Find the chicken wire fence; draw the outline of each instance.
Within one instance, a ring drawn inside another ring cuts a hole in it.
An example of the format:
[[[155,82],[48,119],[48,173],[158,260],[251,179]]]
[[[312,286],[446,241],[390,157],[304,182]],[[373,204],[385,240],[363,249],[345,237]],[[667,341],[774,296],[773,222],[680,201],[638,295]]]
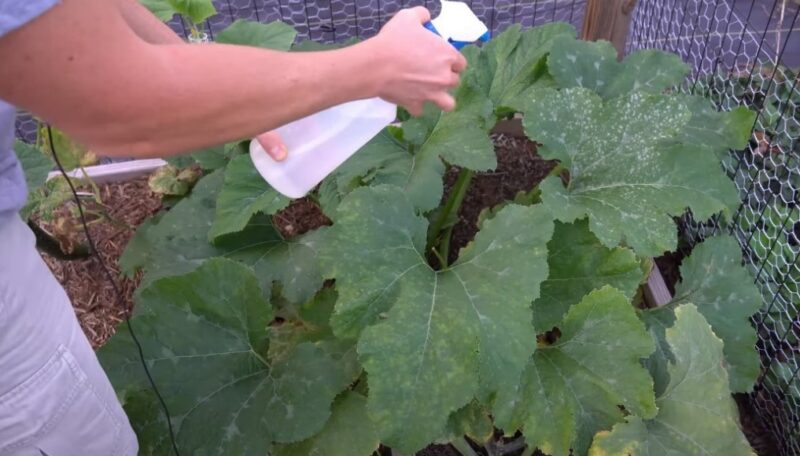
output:
[[[752,319],[759,332],[759,349],[764,369],[752,396],[755,409],[768,426],[784,455],[800,455],[800,211],[797,207],[800,197],[800,92],[798,70],[800,66],[800,24],[798,20],[798,0],[639,0],[633,13],[626,52],[655,47],[679,54],[693,69],[680,90],[705,95],[723,110],[746,104],[758,113],[749,147],[725,157],[722,164],[736,184],[742,203],[729,219],[699,223],[686,216],[680,221],[682,238],[688,247],[712,233],[727,230],[737,236],[748,266],[764,297],[763,310]],[[239,18],[263,22],[282,20],[298,30],[298,39],[329,43],[372,37],[398,9],[422,4],[437,14],[438,0],[214,0],[219,13],[202,24],[210,38]],[[570,22],[580,30],[587,0],[466,0],[495,35],[516,22],[526,27],[557,21]],[[28,141],[35,139],[37,123],[31,117],[20,116],[16,135]],[[188,36],[189,28],[177,18],[168,23],[177,33]]]
[[[728,219],[699,223],[686,216],[681,222],[682,237],[688,246],[718,231],[729,231],[737,237],[744,253],[745,261],[762,293],[764,301],[762,309],[752,320],[759,333],[758,347],[762,361],[762,373],[751,397],[755,410],[773,434],[782,455],[800,455],[800,261],[800,162],[800,89],[797,69],[800,65],[800,23],[798,19],[798,2],[790,0],[735,1],[727,0],[652,0],[641,2],[635,12],[627,44],[627,51],[645,48],[659,48],[679,54],[694,69],[680,89],[710,98],[719,108],[728,110],[743,104],[758,112],[749,146],[724,157],[723,165],[739,191],[742,203]]]

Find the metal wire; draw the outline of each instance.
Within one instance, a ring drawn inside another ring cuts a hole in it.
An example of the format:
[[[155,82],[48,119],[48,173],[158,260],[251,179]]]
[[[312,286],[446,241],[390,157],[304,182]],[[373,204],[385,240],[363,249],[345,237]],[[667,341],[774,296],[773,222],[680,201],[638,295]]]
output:
[[[696,221],[687,216],[682,219],[683,238],[695,243],[719,231],[729,231],[737,237],[750,271],[764,298],[762,310],[753,319],[759,334],[758,348],[763,362],[762,375],[752,396],[754,407],[768,425],[783,455],[800,455],[800,437],[797,429],[800,418],[800,247],[800,212],[797,205],[800,192],[800,91],[797,74],[789,67],[800,67],[797,24],[798,5],[780,0],[762,2],[734,0],[657,0],[640,0],[634,17],[627,50],[655,47],[676,52],[694,69],[681,90],[708,95],[719,108],[730,109],[744,105],[757,112],[751,143],[744,151],[732,151],[722,166],[734,181],[743,202],[729,222],[717,217],[710,221]],[[666,27],[658,25],[657,19],[669,17]],[[778,13],[786,7],[782,23]]]

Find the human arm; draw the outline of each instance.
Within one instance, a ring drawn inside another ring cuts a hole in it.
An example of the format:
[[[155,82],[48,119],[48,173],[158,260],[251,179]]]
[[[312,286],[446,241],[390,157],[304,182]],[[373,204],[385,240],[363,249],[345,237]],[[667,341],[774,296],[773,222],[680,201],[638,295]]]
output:
[[[124,19],[133,32],[146,42],[153,44],[181,44],[185,42],[176,33],[154,15],[137,0],[115,0]],[[267,132],[256,136],[262,147],[274,160],[284,160],[288,152],[282,138],[275,132]]]
[[[154,15],[137,0],[115,0],[121,15],[131,30],[143,40],[151,44],[182,44],[183,40],[171,29]]]
[[[174,154],[218,143],[256,136],[286,123],[343,102],[378,96],[406,107],[413,113],[420,113],[424,101],[432,101],[449,110],[455,104],[446,89],[454,86],[465,63],[462,56],[419,24],[428,19],[426,9],[402,10],[377,37],[344,49],[311,53],[285,53],[246,47],[215,44],[200,45],[148,43],[134,33],[114,3],[103,0],[66,0],[23,28],[0,38],[0,97],[55,124],[83,144],[107,154],[144,157]]]

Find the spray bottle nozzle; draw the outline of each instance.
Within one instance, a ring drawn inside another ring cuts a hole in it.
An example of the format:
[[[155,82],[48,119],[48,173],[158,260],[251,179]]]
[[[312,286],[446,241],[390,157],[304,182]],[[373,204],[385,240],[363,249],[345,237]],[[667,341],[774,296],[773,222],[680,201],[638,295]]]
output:
[[[424,25],[427,29],[440,36],[453,45],[456,49],[460,49],[467,45],[480,41],[485,42],[490,39],[490,32],[483,22],[477,17],[467,4],[457,1],[442,0],[441,5],[441,12],[437,17]]]

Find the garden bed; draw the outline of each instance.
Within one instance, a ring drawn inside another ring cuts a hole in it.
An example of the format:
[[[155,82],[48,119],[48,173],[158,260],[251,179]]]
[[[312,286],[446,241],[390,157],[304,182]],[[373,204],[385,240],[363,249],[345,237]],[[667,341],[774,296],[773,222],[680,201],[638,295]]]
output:
[[[553,170],[555,162],[542,160],[536,153],[536,144],[512,134],[493,135],[499,165],[495,171],[476,173],[459,213],[459,220],[453,231],[452,241],[454,254],[473,238],[478,229],[477,224],[481,211],[513,198],[520,192],[529,191]],[[113,334],[116,327],[132,309],[133,292],[138,284],[138,277],[118,279],[125,299],[120,303],[99,265],[92,258],[66,261],[44,254],[45,260],[68,293],[84,330],[94,347],[99,347]],[[151,191],[145,178],[99,185],[103,205],[94,209],[104,209],[109,218],[94,222],[90,228],[101,256],[114,274],[119,275],[118,259],[139,224],[162,208],[162,198]],[[292,237],[331,223],[315,203],[308,199],[300,199],[274,216],[277,225],[285,237]],[[752,446],[762,455],[774,454],[774,443],[770,441],[764,428],[751,411],[745,396],[737,396],[745,432]],[[667,269],[667,285],[672,292],[677,277],[676,258],[665,257],[657,260],[657,264]],[[451,445],[433,445],[418,453],[419,456],[456,456],[460,454]],[[458,169],[454,167],[445,177],[445,199],[456,180]],[[392,456],[388,449],[383,448],[378,452],[383,456]]]

